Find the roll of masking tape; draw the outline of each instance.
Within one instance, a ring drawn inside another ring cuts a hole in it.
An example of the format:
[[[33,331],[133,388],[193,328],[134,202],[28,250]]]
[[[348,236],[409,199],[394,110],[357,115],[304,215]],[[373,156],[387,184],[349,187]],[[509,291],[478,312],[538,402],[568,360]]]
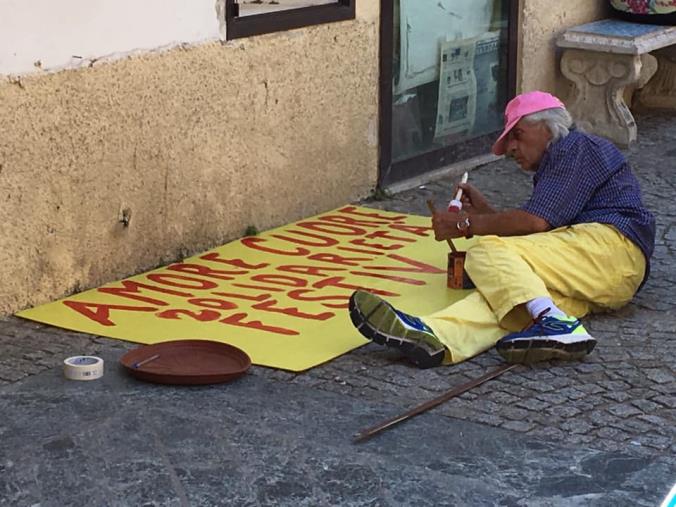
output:
[[[67,379],[76,380],[94,380],[103,376],[104,368],[104,363],[101,358],[94,356],[73,356],[64,360],[64,374]]]

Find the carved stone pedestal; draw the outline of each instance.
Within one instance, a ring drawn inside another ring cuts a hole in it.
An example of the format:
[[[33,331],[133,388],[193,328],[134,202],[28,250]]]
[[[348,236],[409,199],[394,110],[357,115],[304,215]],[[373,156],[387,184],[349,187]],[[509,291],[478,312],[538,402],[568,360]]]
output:
[[[620,145],[626,146],[637,139],[637,131],[635,121],[624,99],[624,90],[626,86],[636,87],[641,79],[642,60],[639,55],[616,54],[574,49],[564,51],[561,64],[562,74],[575,84],[572,101],[568,104],[568,108],[579,127],[586,131],[608,138]]]
[[[640,105],[651,108],[670,109],[676,109],[676,46],[671,46],[651,53],[658,59],[657,71],[651,80],[640,91],[637,98]]]

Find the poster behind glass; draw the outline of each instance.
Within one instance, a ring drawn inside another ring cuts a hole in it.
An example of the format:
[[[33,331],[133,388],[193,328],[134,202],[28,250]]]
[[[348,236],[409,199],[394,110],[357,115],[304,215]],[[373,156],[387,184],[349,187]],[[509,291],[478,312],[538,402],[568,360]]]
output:
[[[395,0],[394,19],[392,149],[393,163],[494,132],[500,129],[507,91],[508,11],[507,0]]]

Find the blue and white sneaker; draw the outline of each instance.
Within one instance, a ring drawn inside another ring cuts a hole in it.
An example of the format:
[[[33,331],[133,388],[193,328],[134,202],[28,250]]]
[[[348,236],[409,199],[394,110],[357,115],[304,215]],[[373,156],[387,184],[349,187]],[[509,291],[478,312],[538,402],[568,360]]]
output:
[[[431,329],[419,318],[397,310],[380,297],[365,291],[358,290],[351,295],[349,303],[349,311],[352,322],[364,337],[379,344],[398,349],[402,352],[404,356],[420,368],[430,368],[441,364],[445,353],[445,348]]]
[[[573,317],[549,316],[542,316],[537,319],[533,325],[523,331],[507,335],[497,342],[496,349],[505,360],[511,363],[531,363],[555,359],[566,360],[577,360],[592,352],[597,342],[585,329],[579,320]]]

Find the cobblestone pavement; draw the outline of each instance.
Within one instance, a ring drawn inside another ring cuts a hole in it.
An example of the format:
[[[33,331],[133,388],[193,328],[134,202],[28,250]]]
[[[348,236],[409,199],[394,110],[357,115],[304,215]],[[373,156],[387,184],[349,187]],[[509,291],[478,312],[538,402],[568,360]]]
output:
[[[676,203],[673,198],[676,185],[676,117],[660,114],[644,114],[638,118],[640,142],[626,152],[641,182],[646,203],[657,214],[657,245],[649,281],[631,304],[617,312],[588,317],[584,323],[600,342],[591,356],[581,363],[551,363],[517,368],[435,409],[437,414],[544,438],[565,445],[641,455],[676,455],[676,382],[674,360],[676,356],[676,316],[673,289],[676,279],[674,252],[676,248]],[[305,373],[297,374],[256,367],[251,372],[265,378],[349,395],[365,400],[386,400],[396,407],[408,407],[433,397],[453,386],[479,376],[500,363],[500,358],[492,351],[459,365],[426,370],[413,369],[392,352],[375,345],[368,345]],[[63,358],[75,354],[112,352],[135,346],[124,342],[72,332],[11,317],[0,321],[0,387],[60,365]],[[517,206],[530,192],[530,177],[517,169],[511,162],[502,160],[474,170],[469,178],[499,207]],[[424,199],[446,200],[453,185],[449,177],[379,201],[364,201],[365,205],[395,211],[428,214]]]

